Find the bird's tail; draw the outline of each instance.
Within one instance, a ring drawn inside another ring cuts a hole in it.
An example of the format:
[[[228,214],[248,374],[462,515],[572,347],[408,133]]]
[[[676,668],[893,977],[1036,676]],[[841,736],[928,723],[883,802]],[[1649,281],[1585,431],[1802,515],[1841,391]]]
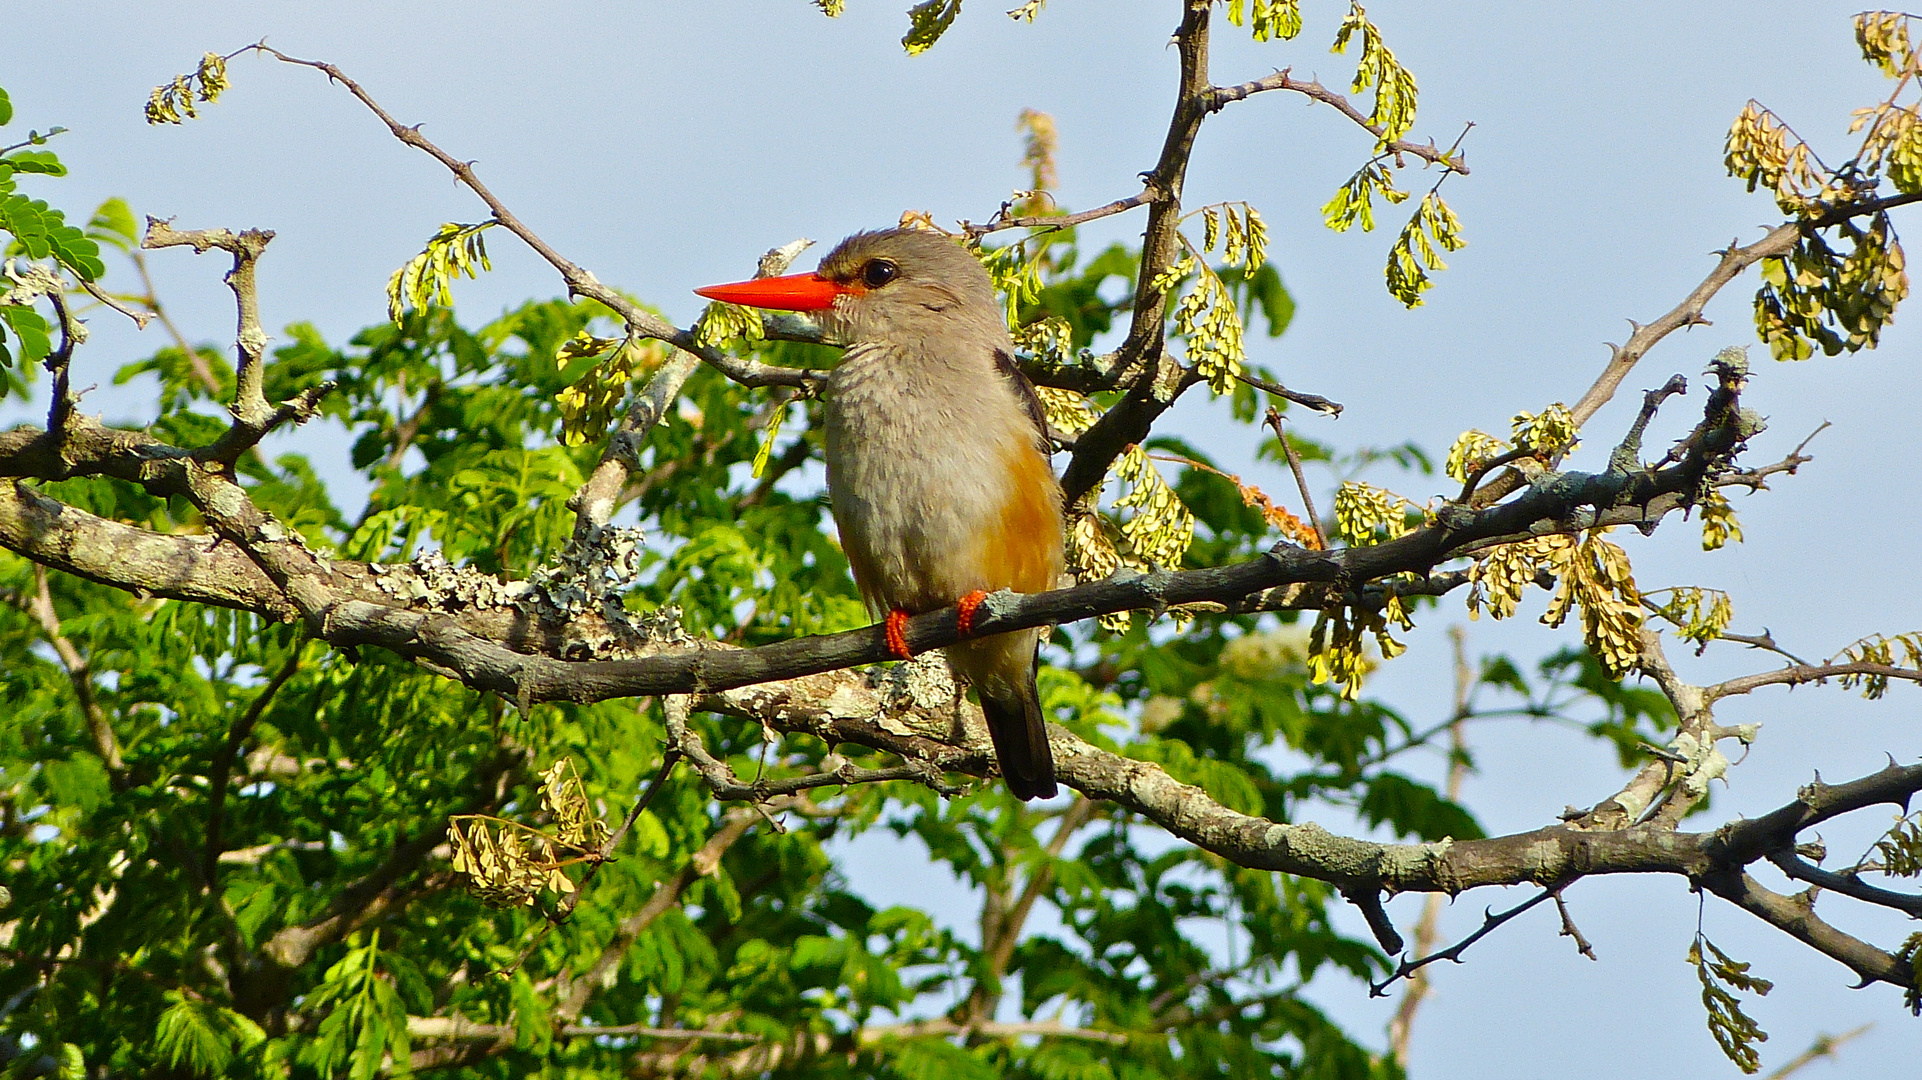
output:
[[[1058,793],[1052,755],[1034,676],[1032,671],[1014,694],[999,698],[985,691],[980,693],[981,703],[1000,767],[1010,791],[1019,799],[1052,798]]]
[[[953,667],[977,690],[1000,768],[1011,792],[1022,800],[1053,797],[1058,793],[1054,764],[1036,680],[1036,651],[1040,635],[1038,631],[1023,631],[961,643],[946,650]]]

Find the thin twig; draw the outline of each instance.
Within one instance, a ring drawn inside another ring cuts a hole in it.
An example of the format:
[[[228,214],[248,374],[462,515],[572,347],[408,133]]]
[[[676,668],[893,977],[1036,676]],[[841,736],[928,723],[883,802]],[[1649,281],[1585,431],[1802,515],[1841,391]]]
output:
[[[1450,736],[1450,761],[1445,790],[1446,799],[1457,803],[1468,769],[1463,723],[1471,717],[1474,671],[1466,659],[1466,630],[1458,624],[1448,628],[1454,669],[1453,708],[1446,726]],[[1398,1062],[1406,1063],[1414,1019],[1423,1001],[1430,991],[1430,980],[1425,970],[1409,975],[1409,985],[1388,1026],[1390,1052]],[[1439,936],[1439,917],[1447,897],[1437,891],[1427,896],[1416,928],[1413,955],[1418,958],[1430,954]]]
[[[137,329],[144,330],[149,322],[158,315],[155,310],[137,311],[124,305],[112,295],[103,291],[93,282],[83,279],[79,279],[81,287],[103,305],[127,317],[135,323]]]
[[[42,632],[66,671],[97,753],[116,788],[124,787],[128,782],[121,749],[109,718],[99,702],[94,690],[90,662],[65,635],[51,596],[49,578],[46,567],[35,562],[33,566],[35,593],[22,606],[39,622]]]
[[[1254,375],[1244,370],[1238,370],[1235,376],[1237,380],[1249,386],[1315,410],[1333,418],[1339,418],[1344,406],[1327,398],[1317,395],[1292,390],[1279,383]]]
[[[1807,661],[1779,647],[1772,637],[1772,632],[1765,626],[1761,635],[1747,635],[1731,633],[1724,631],[1718,634],[1715,640],[1721,640],[1744,644],[1751,648],[1771,652],[1784,657],[1798,665],[1809,666]]]
[[[1007,216],[1014,203],[1005,201],[996,214],[983,224],[976,224],[965,221],[959,223],[964,234],[973,239],[998,231],[1014,228],[1032,228],[1054,231],[1115,215],[1148,203],[1154,196],[1150,190],[1085,211],[1069,214],[1016,216]]]
[[[1298,93],[1332,107],[1380,140],[1385,130],[1368,119],[1346,96],[1331,90],[1314,80],[1303,81],[1291,77],[1291,69],[1283,69],[1271,75],[1232,86],[1209,88],[1209,111],[1217,111],[1229,104],[1265,91],[1282,90]],[[1426,145],[1397,140],[1385,142],[1382,147],[1390,153],[1411,155],[1443,167],[1448,171],[1467,175],[1471,170],[1456,152],[1461,140],[1459,136],[1454,146],[1444,152],[1431,141]]]
[[[1867,1023],[1840,1035],[1818,1035],[1808,1049],[1770,1074],[1764,1080],[1783,1080],[1813,1062],[1822,1058],[1833,1056],[1839,1047],[1865,1034],[1874,1027],[1874,1023]]]
[[[295,58],[261,43],[248,47],[290,64],[317,69],[342,86],[381,120],[398,140],[430,155],[486,204],[497,222],[524,242],[560,274],[570,294],[592,298],[620,314],[631,334],[664,341],[694,354],[730,378],[747,386],[787,385],[801,387],[818,385],[822,376],[818,372],[777,367],[757,361],[729,356],[697,339],[691,330],[680,330],[608,286],[553,248],[512,212],[479,178],[471,163],[456,158],[423,136],[417,126],[403,125],[343,71],[331,63]]]
[[[1444,959],[1461,964],[1460,956],[1470,946],[1500,926],[1555,895],[1561,887],[1557,885],[1506,911],[1498,914],[1491,909],[1485,910],[1484,925],[1454,945],[1424,957],[1402,960],[1395,971],[1379,983],[1370,983],[1371,997],[1384,996],[1386,988],[1395,982],[1432,963]]]
[[[1599,960],[1591,945],[1581,933],[1575,923],[1560,889],[1558,889],[1552,892],[1562,925],[1560,935],[1572,938],[1580,954],[1593,961]]]
[[[1266,422],[1275,432],[1298,486],[1309,521],[1316,533],[1320,549],[1326,551],[1329,547],[1326,532],[1315,508],[1309,486],[1302,468],[1299,455],[1286,436],[1279,410],[1271,406],[1266,413]]]
[[[1767,855],[1768,860],[1789,877],[1868,903],[1904,912],[1913,918],[1922,919],[1922,896],[1895,892],[1866,884],[1854,876],[1823,870],[1798,857],[1792,849],[1784,849]]]
[[[211,889],[221,860],[223,839],[224,803],[230,782],[232,767],[241,747],[274,698],[298,670],[305,640],[296,643],[286,661],[267,684],[259,690],[245,711],[235,719],[221,748],[214,756],[209,770],[209,806],[207,831],[203,855],[203,884]]]

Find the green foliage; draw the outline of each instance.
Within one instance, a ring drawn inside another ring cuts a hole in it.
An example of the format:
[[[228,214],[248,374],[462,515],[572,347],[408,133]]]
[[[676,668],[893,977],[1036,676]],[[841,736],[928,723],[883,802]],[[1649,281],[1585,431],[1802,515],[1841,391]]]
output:
[[[909,10],[910,28],[902,40],[902,45],[911,56],[927,50],[948,30],[960,12],[961,0],[923,0]]]
[[[1730,175],[1745,181],[1748,190],[1768,189],[1780,208],[1803,225],[1790,253],[1763,260],[1763,284],[1754,301],[1757,330],[1777,360],[1805,360],[1819,347],[1826,356],[1873,347],[1909,288],[1905,255],[1887,212],[1872,213],[1865,222],[1827,219],[1834,208],[1922,191],[1922,116],[1913,97],[1922,61],[1911,45],[1911,14],[1873,10],[1854,16],[1856,40],[1864,59],[1898,83],[1890,96],[1855,112],[1848,131],[1861,135],[1855,154],[1831,169],[1782,118],[1751,100],[1733,122],[1725,143],[1725,163]]]
[[[1353,2],[1338,31],[1331,52],[1342,54],[1356,35],[1360,34],[1361,52],[1356,73],[1351,84],[1351,92],[1359,93],[1374,88],[1375,94],[1369,120],[1379,131],[1377,153],[1412,129],[1416,111],[1416,86],[1412,74],[1403,67],[1383,41],[1379,31],[1367,17],[1365,10],[1358,1]]]
[[[1228,0],[1226,15],[1230,23],[1237,26],[1247,25],[1255,41],[1291,39],[1299,33],[1302,25],[1298,0],[1252,0],[1252,10],[1247,0]]]
[[[52,151],[37,149],[66,129],[54,126],[45,132],[31,130],[23,141],[0,148],[0,255],[9,258],[9,268],[0,279],[0,401],[13,393],[25,398],[32,365],[52,353],[54,328],[34,305],[64,285],[56,273],[30,266],[12,267],[12,258],[48,259],[85,281],[96,281],[105,271],[95,238],[66,223],[64,212],[17,190],[20,176],[66,176],[66,168]],[[10,98],[0,89],[0,128],[8,125],[14,117]]]
[[[158,86],[150,94],[145,113],[148,125],[178,124],[198,116],[197,104],[213,104],[229,85],[226,75],[226,57],[210,52],[205,54],[194,72],[177,76],[169,83]]]
[[[1765,997],[1773,987],[1772,982],[1749,974],[1750,963],[1734,961],[1699,932],[1690,946],[1688,961],[1697,968],[1709,1030],[1727,1057],[1747,1074],[1759,1071],[1760,1059],[1754,1044],[1768,1039],[1767,1033],[1742,1011],[1740,998],[1732,991],[1747,991]]]
[[[463,275],[471,279],[492,268],[485,249],[484,231],[498,223],[491,220],[475,224],[446,223],[427,241],[421,253],[410,260],[392,274],[387,287],[389,318],[399,323],[408,310],[423,310],[432,305],[452,307],[451,285],[454,279]]]
[[[248,1017],[211,1003],[191,999],[176,991],[170,991],[162,996],[171,1005],[161,1014],[156,1031],[156,1050],[169,1064],[195,1074],[214,1077],[235,1075],[234,1059],[262,1043],[267,1038],[261,1027]]]
[[[1836,654],[1835,661],[1891,667],[1900,666],[1913,668],[1922,665],[1922,630],[1889,636],[1876,633],[1851,644]],[[1845,687],[1861,687],[1863,696],[1872,700],[1882,698],[1890,686],[1888,674],[1869,672],[1842,676],[1840,682]]]
[[[1419,306],[1422,302],[1421,294],[1433,285],[1429,272],[1447,269],[1437,250],[1456,251],[1465,245],[1457,218],[1432,189],[1420,203],[1416,213],[1403,228],[1390,252],[1386,274],[1389,292],[1408,307]]]
[[[95,281],[105,272],[97,243],[78,228],[67,224],[64,212],[18,190],[20,176],[65,177],[66,169],[53,151],[38,149],[66,129],[55,127],[46,132],[30,131],[24,141],[0,148],[0,235],[0,256],[50,260],[85,281]],[[24,383],[9,371],[17,359],[24,365],[41,360],[52,351],[52,330],[47,320],[32,305],[45,294],[45,288],[33,281],[31,269],[0,277],[0,400],[10,392],[26,393]],[[0,90],[0,128],[10,123],[13,115],[10,99]]]
[[[1914,977],[1910,987],[1904,994],[1904,1004],[1913,1015],[1922,1016],[1922,931],[1909,936],[1895,954],[1898,962],[1907,964]]]
[[[471,1058],[434,1060],[450,1076],[561,1075],[587,1080],[695,1067],[689,1043],[634,1030],[679,1027],[730,1036],[698,1052],[758,1054],[746,1072],[768,1076],[1275,1077],[1396,1079],[1401,1073],[1303,998],[1312,980],[1377,977],[1389,960],[1335,923],[1339,895],[1325,883],[1244,869],[1162,836],[1115,806],[1024,805],[990,782],[950,799],[910,783],[818,788],[768,821],[719,805],[689,769],[674,772],[585,889],[579,871],[660,765],[667,730],[657,702],[552,703],[523,712],[380,651],[333,651],[255,615],[123,593],[56,573],[43,578],[52,618],[36,609],[44,573],[9,552],[0,556],[0,864],[9,868],[0,954],[0,1036],[55,1048],[63,1073],[368,1077],[420,1067],[413,1055],[448,1048],[423,1017],[494,1026]],[[532,301],[476,327],[451,310],[453,278],[486,268],[482,224],[444,226],[390,283],[391,318],[336,344],[296,323],[264,372],[270,401],[332,380],[318,423],[334,425],[368,494],[364,508],[341,507],[305,457],[246,455],[233,468],[254,501],[318,550],[376,563],[458,567],[518,581],[553,571],[572,534],[568,499],[598,460],[607,425],[666,352],[624,337],[598,304]],[[1392,598],[1376,610],[1342,606],[1307,632],[1296,613],[1187,612],[1180,626],[1123,620],[1057,629],[1040,680],[1048,716],[1085,739],[1165,770],[1242,812],[1296,822],[1335,806],[1399,839],[1480,837],[1475,816],[1401,763],[1435,738],[1366,692],[1365,634],[1388,656],[1415,603]],[[619,521],[646,530],[623,604],[698,634],[750,646],[868,623],[823,508],[818,403],[751,392],[702,367],[641,448]],[[1112,522],[1087,514],[1075,536],[1118,566],[1225,566],[1313,532],[1191,446],[1164,436],[1130,448],[1116,463]],[[1202,242],[1150,287],[1175,291],[1174,330],[1240,423],[1258,413],[1243,329],[1259,317],[1276,337],[1294,312],[1253,208],[1238,203],[1201,210]],[[1041,361],[1070,367],[1133,306],[1139,253],[1118,245],[1087,254],[1067,229],[982,253],[1020,343]],[[1477,691],[1521,699],[1515,711],[1575,721],[1631,756],[1674,721],[1659,693],[1618,683],[1588,651],[1553,656],[1531,677],[1505,658],[1484,666]],[[845,842],[888,833],[993,916],[1030,892],[1060,920],[1048,934],[1017,925],[1005,950],[941,923],[927,904],[877,909],[841,871]],[[218,350],[164,348],[119,370],[158,383],[152,432],[188,446],[217,437],[235,374]],[[702,712],[689,720],[708,748],[741,775],[778,780],[888,762],[875,753]],[[37,202],[13,242],[92,281],[100,243],[131,250],[138,232],[125,203],[108,201],[81,232]],[[108,477],[47,482],[45,493],[94,514],[173,535],[208,531],[190,505]],[[1376,123],[1398,135],[1412,121],[1414,84],[1356,5],[1337,40],[1362,46],[1356,89],[1374,88]],[[1068,1014],[1097,1038],[983,1034],[964,1042],[901,1024],[971,999],[1035,1025]],[[1345,484],[1336,512],[1350,543],[1387,539],[1421,511],[1380,488]],[[714,310],[703,339],[774,364],[821,368],[832,359],[817,347],[761,339],[758,322]],[[1419,278],[1452,246],[1453,219],[1431,191],[1400,240]],[[214,58],[155,93],[152,116],[173,123],[220,93],[225,69]],[[1379,160],[1358,173],[1329,223],[1372,227],[1372,196],[1401,201]],[[1236,0],[1228,16],[1260,39],[1299,32],[1295,3]],[[50,328],[30,303],[0,309],[23,358],[46,355]],[[1046,395],[1056,426],[1076,432],[1117,393]],[[959,0],[915,6],[907,48],[925,50],[956,18]],[[1306,443],[1310,461],[1429,470],[1412,445],[1343,458]],[[19,175],[60,176],[54,156],[21,146],[0,159],[0,200]],[[1517,443],[1567,449],[1548,412],[1518,424]],[[1747,978],[1717,952],[1719,986]]]
[[[58,575],[49,582],[61,630],[88,661],[89,690],[119,741],[125,769],[105,768],[69,677],[26,612],[0,605],[0,652],[24,659],[0,672],[0,798],[25,828],[0,831],[17,927],[0,968],[0,996],[43,977],[31,959],[69,949],[125,972],[105,990],[90,969],[61,965],[5,1029],[67,1044],[110,1071],[368,1076],[437,1042],[409,1035],[407,1018],[451,1013],[509,1028],[515,1067],[614,1076],[647,1042],[565,1037],[554,973],[582,970],[726,822],[696,778],[677,772],[560,929],[535,939],[554,896],[498,910],[444,886],[452,854],[422,857],[455,814],[482,813],[558,835],[614,819],[659,763],[660,716],[624,703],[540,706],[530,717],[375,651],[349,658],[250,615],[127,595]],[[1090,1027],[1126,1034],[1126,1043],[999,1039],[965,1050],[937,1037],[889,1036],[800,1066],[811,1075],[1197,1075],[1213,1060],[1288,1075],[1383,1076],[1385,1067],[1288,989],[1298,975],[1365,976],[1384,970],[1379,952],[1331,925],[1328,887],[1229,867],[1193,849],[1152,844],[1104,809],[1058,858],[1042,848],[1058,810],[1019,804],[993,783],[952,801],[899,784],[827,792],[820,816],[788,817],[785,833],[754,826],[672,905],[618,948],[580,1018],[604,1024],[715,1026],[777,1044],[805,1033],[832,1041],[985,985],[1018,989],[1020,1015],[1042,1018],[1069,1001]],[[563,444],[564,346],[605,316],[593,304],[531,303],[473,330],[436,306],[369,328],[338,348],[307,327],[290,327],[267,375],[272,396],[334,378],[322,421],[344,424],[371,493],[364,512],[343,515],[302,459],[241,460],[241,481],[270,513],[351,557],[398,561],[434,549],[452,562],[518,573],[553,557],[569,534],[565,500],[599,448]],[[1056,719],[1097,742],[1155,761],[1239,806],[1286,820],[1305,804],[1340,803],[1404,837],[1476,836],[1473,818],[1417,779],[1379,764],[1413,734],[1392,711],[1310,685],[1300,633],[1266,618],[1205,616],[1174,640],[1076,631],[1094,666],[1045,670],[1044,699]],[[687,628],[753,644],[867,622],[823,514],[818,481],[797,468],[817,455],[814,402],[798,402],[761,480],[749,475],[765,424],[764,398],[703,370],[645,448],[632,509],[652,535],[628,603],[639,610],[676,605]],[[837,875],[835,841],[878,827],[894,832],[973,889],[1019,891],[1044,866],[1063,930],[1021,939],[1000,976],[984,976],[987,955],[916,908],[875,909]],[[1182,466],[1169,492],[1195,507],[1190,563],[1215,565],[1261,551],[1270,523],[1216,472]],[[797,735],[767,745],[760,729],[705,714],[693,720],[710,747],[744,775],[792,776],[822,768],[831,748]],[[190,509],[112,479],[82,479],[47,485],[48,493],[103,515],[171,532],[204,529]],[[158,429],[195,433],[219,402],[177,349],[128,366],[160,381]],[[359,881],[409,850],[394,906],[349,915],[356,923],[303,956],[287,951]],[[1082,266],[1065,254],[1029,304],[1099,322],[1087,283],[1127,272],[1112,251]],[[1244,962],[1229,978],[1201,928],[1228,926]],[[0,555],[0,588],[32,591],[30,567]],[[772,362],[804,359],[789,342],[742,345]],[[579,784],[559,799],[551,767],[567,759]],[[486,977],[534,946],[513,978]],[[834,751],[867,766],[879,757],[846,745]],[[268,1025],[274,1010],[294,1010],[299,1026]],[[218,785],[220,747],[238,748]]]
[[[1351,176],[1321,210],[1327,227],[1339,232],[1359,224],[1364,231],[1372,231],[1375,225],[1373,198],[1378,194],[1392,204],[1398,204],[1406,200],[1408,193],[1395,187],[1386,164],[1379,159],[1368,163]]]
[[[1922,819],[1904,815],[1875,845],[1881,859],[1883,872],[1890,875],[1910,877],[1922,876]]]

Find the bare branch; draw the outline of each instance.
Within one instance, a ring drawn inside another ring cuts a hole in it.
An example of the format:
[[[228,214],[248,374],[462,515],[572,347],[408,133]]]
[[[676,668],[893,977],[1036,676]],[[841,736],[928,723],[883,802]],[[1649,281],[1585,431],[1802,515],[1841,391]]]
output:
[[[1209,92],[1209,111],[1217,111],[1229,104],[1265,91],[1282,90],[1297,93],[1331,106],[1380,141],[1384,130],[1369,120],[1346,96],[1325,87],[1317,81],[1294,79],[1289,68],[1273,74],[1233,86],[1212,87]],[[1382,148],[1390,153],[1411,155],[1455,173],[1467,175],[1471,172],[1465,161],[1453,148],[1442,150],[1433,143],[1417,144],[1395,139]]]
[[[1793,897],[1775,893],[1738,868],[1726,868],[1701,877],[1702,886],[1855,971],[1865,985],[1876,980],[1911,989],[1915,976],[1911,965],[1830,925],[1815,914],[1813,890]]]
[[[1475,674],[1466,656],[1466,631],[1458,624],[1449,628],[1454,674],[1453,709],[1445,726],[1450,736],[1450,760],[1445,789],[1446,798],[1452,802],[1457,801],[1468,770],[1468,762],[1463,725],[1472,714],[1471,698]],[[1414,1019],[1430,989],[1430,979],[1425,971],[1414,971],[1408,976],[1409,984],[1388,1025],[1390,1052],[1397,1061],[1406,1064]],[[1438,891],[1427,896],[1416,927],[1412,956],[1418,959],[1431,954],[1439,937],[1438,923],[1445,898]]]
[[[1236,373],[1236,380],[1254,388],[1283,398],[1334,418],[1339,418],[1344,406],[1325,397],[1289,389],[1281,384],[1250,374],[1244,370]]]
[[[1287,438],[1279,410],[1271,406],[1266,413],[1266,422],[1274,431],[1298,486],[1309,524],[1313,527],[1320,550],[1326,550],[1329,546],[1327,535],[1313,502],[1311,491],[1302,468],[1299,454]]]
[[[1811,1047],[1770,1074],[1765,1080],[1784,1080],[1814,1061],[1835,1055],[1838,1048],[1868,1032],[1875,1025],[1871,1024],[1862,1025],[1840,1035],[1818,1035]]]
[[[698,360],[688,352],[676,350],[646,383],[609,439],[601,460],[587,481],[568,501],[577,516],[572,540],[577,547],[591,542],[598,529],[605,527],[616,509],[621,492],[640,464],[640,454],[647,435],[677,397]]]
[[[1560,886],[1546,890],[1532,898],[1508,910],[1498,914],[1491,909],[1486,910],[1483,925],[1471,934],[1449,947],[1419,958],[1401,960],[1395,971],[1378,983],[1370,983],[1370,997],[1385,996],[1386,988],[1398,980],[1408,976],[1432,963],[1444,959],[1461,964],[1460,956],[1470,946],[1500,926],[1555,895]]]
[[[1158,162],[1144,178],[1144,193],[1150,200],[1129,332],[1118,350],[1121,370],[1135,372],[1127,395],[1078,438],[1076,447],[1062,479],[1066,503],[1071,506],[1101,481],[1117,454],[1146,437],[1153,423],[1200,376],[1182,371],[1165,353],[1166,295],[1150,285],[1178,258],[1182,187],[1196,134],[1209,113],[1208,52],[1212,0],[1184,0],[1184,17],[1173,38],[1181,60],[1176,102]]]
[[[257,445],[268,432],[287,422],[304,422],[315,414],[322,399],[335,388],[329,381],[307,389],[277,406],[268,406],[263,393],[265,354],[269,339],[260,322],[255,275],[257,262],[274,235],[273,231],[251,229],[235,234],[226,229],[178,231],[170,223],[149,216],[142,247],[150,250],[176,246],[191,246],[198,255],[216,247],[233,255],[234,264],[225,279],[235,297],[238,314],[236,345],[238,360],[235,399],[230,408],[234,422],[216,443],[197,452],[196,457],[230,467],[240,456]]]
[[[1592,961],[1599,960],[1592,946],[1581,933],[1572,918],[1570,911],[1561,891],[1558,890],[1552,893],[1562,925],[1560,935],[1570,937],[1576,945],[1579,953]]]
[[[680,330],[636,304],[554,249],[512,212],[479,178],[471,163],[455,158],[422,135],[418,126],[402,125],[359,85],[332,63],[294,58],[262,43],[250,47],[286,63],[314,68],[341,85],[375,114],[398,140],[427,154],[444,166],[487,205],[497,222],[524,242],[560,274],[570,294],[599,301],[620,315],[631,334],[664,341],[696,356],[734,380],[748,386],[815,386],[820,380],[820,373],[779,367],[727,355],[697,340],[690,331]]]
[[[1783,849],[1769,854],[1766,858],[1787,876],[1865,902],[1901,911],[1915,918],[1922,918],[1922,896],[1901,893],[1872,886],[1860,881],[1857,877],[1826,871],[1799,858],[1792,849]]]
[[[1828,679],[1851,676],[1874,676],[1922,683],[1922,670],[1876,663],[1854,662],[1832,663],[1794,664],[1770,671],[1731,679],[1702,689],[1710,700],[1747,693],[1762,687],[1776,685],[1790,686],[1823,682]]]
[[[1762,260],[1787,254],[1800,236],[1809,231],[1922,200],[1922,192],[1837,206],[1810,221],[1794,220],[1775,226],[1761,239],[1745,247],[1733,242],[1719,253],[1717,265],[1681,302],[1650,324],[1631,323],[1634,329],[1626,344],[1611,347],[1611,357],[1600,375],[1571,410],[1577,425],[1585,424],[1617,391],[1629,373],[1656,344],[1678,329],[1707,323],[1701,313],[1711,299],[1749,267]],[[1482,491],[1477,501],[1485,505],[1509,494],[1523,483],[1523,478],[1509,471]]]
[[[137,329],[144,330],[149,322],[159,313],[155,310],[137,311],[127,306],[112,295],[102,290],[93,282],[82,279],[80,283],[81,287],[98,302],[127,317],[135,323]]]
[[[960,224],[963,233],[973,239],[998,231],[1015,228],[1029,228],[1047,231],[1056,231],[1121,213],[1153,201],[1152,191],[1145,190],[1135,195],[1117,200],[1090,210],[1069,214],[1009,216],[1013,203],[1005,202],[988,222],[978,225],[963,220]]]

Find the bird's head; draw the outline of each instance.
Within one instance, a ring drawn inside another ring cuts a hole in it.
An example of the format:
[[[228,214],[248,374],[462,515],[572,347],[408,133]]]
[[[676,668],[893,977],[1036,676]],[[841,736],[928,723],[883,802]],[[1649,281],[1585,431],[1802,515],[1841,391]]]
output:
[[[990,279],[978,260],[953,240],[938,233],[910,228],[857,233],[838,244],[813,272],[705,287],[694,292],[710,299],[747,306],[812,313],[820,321],[827,343],[841,345],[862,343],[909,344],[935,338],[982,334],[1005,338],[1006,331]]]

